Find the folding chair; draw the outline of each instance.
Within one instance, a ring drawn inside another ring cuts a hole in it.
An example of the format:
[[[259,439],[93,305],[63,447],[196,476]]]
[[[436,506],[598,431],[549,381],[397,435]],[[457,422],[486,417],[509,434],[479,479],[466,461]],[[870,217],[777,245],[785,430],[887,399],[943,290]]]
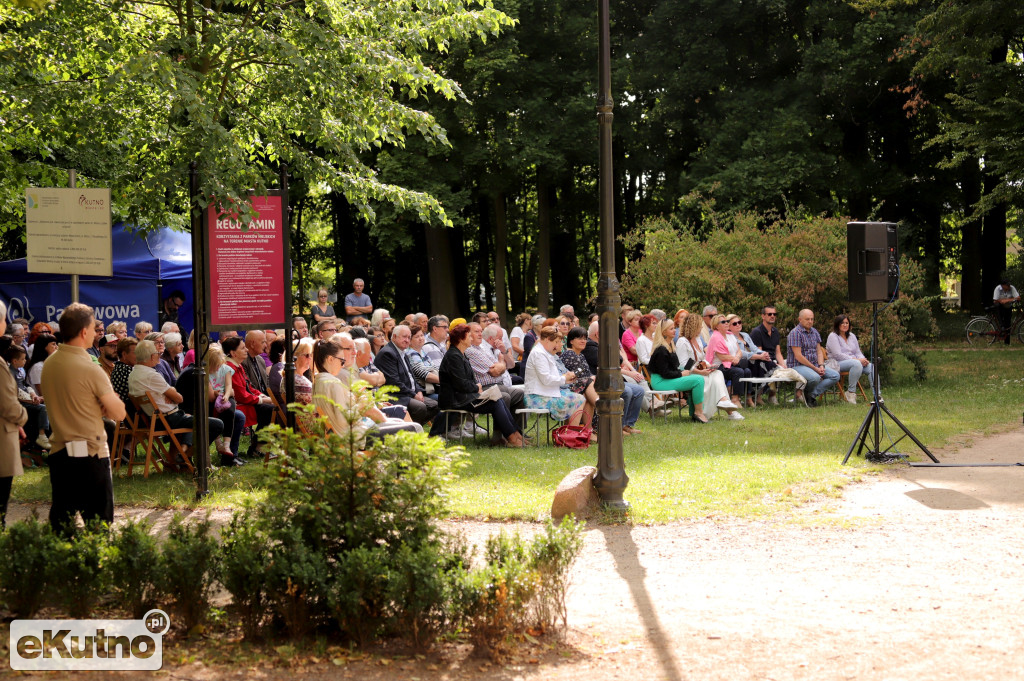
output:
[[[840,379],[826,395],[829,396],[835,396],[845,401],[845,387],[848,383],[849,371],[839,371]],[[863,387],[858,379],[857,387],[866,404],[872,402],[868,397]],[[826,361],[828,360],[828,351],[824,348],[823,350]]]
[[[138,414],[139,426],[137,433],[146,438],[146,445],[145,452],[146,460],[144,477],[148,477],[151,463],[156,464],[152,457],[152,451],[155,443],[159,456],[163,461],[165,469],[168,465],[175,468],[178,464],[173,457],[179,455],[191,471],[196,471],[183,444],[178,440],[177,435],[191,433],[193,428],[180,428],[172,429],[168,423],[164,414],[155,408],[155,402],[151,393],[147,391],[143,396],[130,396]],[[154,411],[151,417],[144,409],[146,404]],[[159,438],[167,437],[170,442],[170,446]],[[130,462],[129,469],[129,476],[133,468]]]
[[[315,415],[304,413],[296,413],[295,423],[299,431],[304,435],[308,437],[325,437],[331,433],[336,432],[330,422],[317,406]]]
[[[287,427],[288,423],[287,416],[287,412],[282,402],[279,401],[273,390],[269,390],[268,394],[271,399],[274,408],[274,412],[272,416],[271,423],[279,422],[282,427]]]
[[[654,390],[651,386],[650,374],[647,365],[639,364],[639,370],[644,379],[646,384],[644,387],[647,394],[652,396],[648,412],[653,424],[655,417],[655,408],[653,396],[659,396],[665,400],[664,411],[664,417],[667,422],[668,413],[671,407],[670,400],[674,397],[678,399],[677,406],[677,410],[680,417],[682,416],[682,400],[684,396],[682,392],[669,390]]]
[[[122,462],[121,450],[127,448],[129,452],[129,476],[131,475],[132,467],[135,462],[140,433],[139,419],[137,411],[129,409],[125,418],[118,424],[113,441],[113,450],[111,454],[115,458],[114,469],[116,474],[120,474]]]
[[[465,423],[471,423],[477,427],[476,417],[481,416],[485,417],[485,429],[489,440],[491,433],[491,421],[489,413],[479,414],[464,410],[454,409],[440,410],[439,416],[443,418],[445,423],[444,436],[447,441],[451,424],[452,415],[456,415],[459,429],[458,443],[462,445],[465,435],[462,429]],[[475,441],[475,433],[469,438]]]
[[[539,446],[540,442],[540,421],[543,416],[547,444],[551,445],[551,433],[553,429],[565,422],[555,420],[548,409],[534,408],[522,408],[515,411],[516,415],[520,420],[522,434],[524,437],[524,448],[526,439],[533,433],[533,446]],[[529,425],[529,420],[531,416],[536,416],[532,426]]]

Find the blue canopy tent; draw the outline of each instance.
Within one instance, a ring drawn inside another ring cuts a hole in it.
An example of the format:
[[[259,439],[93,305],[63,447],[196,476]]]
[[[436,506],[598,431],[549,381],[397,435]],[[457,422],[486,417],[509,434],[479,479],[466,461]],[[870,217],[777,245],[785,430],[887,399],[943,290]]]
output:
[[[185,294],[186,302],[179,311],[180,326],[186,337],[192,326],[192,278],[191,235],[162,228],[143,237],[132,233],[121,223],[116,223],[112,229],[113,277],[80,276],[79,280],[80,302],[94,307],[97,319],[106,324],[115,321],[126,321],[130,335],[137,322],[145,320],[157,326],[162,297],[178,289]],[[7,303],[9,321],[17,317],[25,317],[33,323],[55,321],[65,306],[71,302],[71,284],[69,275],[28,273],[25,258],[0,263],[0,299]]]

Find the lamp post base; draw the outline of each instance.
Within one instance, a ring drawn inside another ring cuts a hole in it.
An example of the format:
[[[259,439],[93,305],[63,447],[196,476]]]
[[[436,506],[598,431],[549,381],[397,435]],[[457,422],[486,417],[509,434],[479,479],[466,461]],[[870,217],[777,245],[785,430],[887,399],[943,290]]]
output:
[[[628,513],[631,507],[629,503],[623,499],[619,499],[614,501],[606,501],[602,500],[601,507],[604,511],[620,515]]]

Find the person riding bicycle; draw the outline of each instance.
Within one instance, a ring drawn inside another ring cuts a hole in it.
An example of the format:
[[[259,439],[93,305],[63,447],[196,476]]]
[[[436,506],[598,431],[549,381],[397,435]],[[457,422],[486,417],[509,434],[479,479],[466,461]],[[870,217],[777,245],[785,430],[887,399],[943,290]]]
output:
[[[1015,303],[1020,301],[1020,297],[1015,287],[1010,284],[1008,280],[1003,279],[995,289],[993,296],[993,300],[996,307],[999,320],[1005,335],[1005,341],[1006,345],[1010,345],[1010,329],[1012,313],[1012,308]]]

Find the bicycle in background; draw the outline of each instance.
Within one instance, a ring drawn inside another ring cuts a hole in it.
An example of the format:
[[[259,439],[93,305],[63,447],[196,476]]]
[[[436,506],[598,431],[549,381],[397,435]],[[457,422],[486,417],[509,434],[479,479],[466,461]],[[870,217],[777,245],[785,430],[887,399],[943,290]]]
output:
[[[965,326],[966,339],[969,344],[981,344],[990,345],[998,340],[1005,341],[1007,337],[1007,332],[1003,330],[997,314],[997,306],[994,305],[986,308],[986,314],[973,316]],[[1012,314],[1009,333],[1010,338],[1016,337],[1020,342],[1024,343],[1024,309],[1019,302],[1012,307]]]

